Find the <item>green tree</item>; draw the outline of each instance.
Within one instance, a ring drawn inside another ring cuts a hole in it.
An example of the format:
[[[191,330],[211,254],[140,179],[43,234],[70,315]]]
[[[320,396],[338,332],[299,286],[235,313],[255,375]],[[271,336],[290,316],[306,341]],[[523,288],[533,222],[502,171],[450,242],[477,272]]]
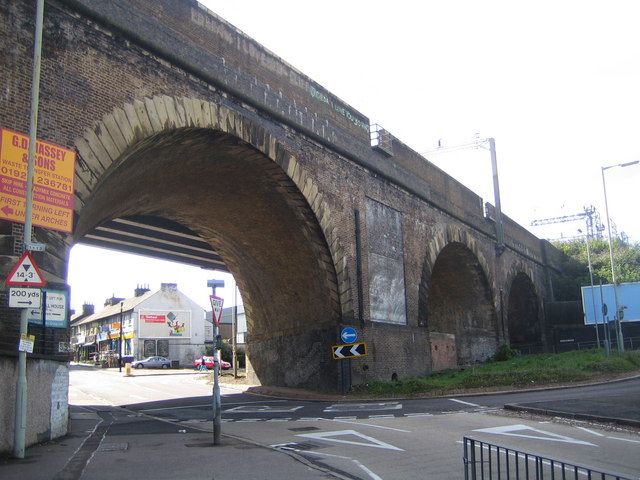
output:
[[[580,287],[590,285],[586,244],[585,239],[562,242],[553,242],[554,246],[563,252],[567,257],[563,266],[563,276],[556,279],[555,286],[557,300],[580,300]],[[617,283],[635,282],[640,281],[640,243],[626,242],[616,238],[613,242],[614,259],[616,266],[616,279]],[[607,240],[601,239],[590,239],[591,260],[594,278],[594,284],[598,284],[601,280],[603,284],[612,283],[611,267],[609,249]]]

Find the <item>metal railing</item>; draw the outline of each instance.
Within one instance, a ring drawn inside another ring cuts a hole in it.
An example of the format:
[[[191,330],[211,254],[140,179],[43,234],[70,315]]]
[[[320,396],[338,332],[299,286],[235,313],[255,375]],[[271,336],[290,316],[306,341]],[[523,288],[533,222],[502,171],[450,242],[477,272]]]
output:
[[[535,454],[523,452],[512,448],[464,437],[464,450],[463,457],[465,473],[465,480],[505,479],[524,480],[561,480],[596,480],[639,480],[640,477],[632,477],[610,472],[604,472],[587,466],[575,464]]]

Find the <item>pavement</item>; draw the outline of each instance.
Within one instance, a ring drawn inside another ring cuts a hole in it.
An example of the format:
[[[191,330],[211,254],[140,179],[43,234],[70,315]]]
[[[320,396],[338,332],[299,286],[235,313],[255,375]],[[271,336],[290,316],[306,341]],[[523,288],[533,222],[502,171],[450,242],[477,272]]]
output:
[[[102,406],[91,407],[71,405],[70,410],[69,433],[63,438],[27,448],[24,459],[0,458],[0,479],[52,480],[118,479],[134,477],[138,480],[189,479],[227,480],[249,478],[254,480],[279,478],[312,479],[346,478],[305,462],[304,458],[226,435],[222,436],[220,445],[214,446],[212,433],[159,420],[119,407]],[[640,428],[640,404],[637,395],[609,396],[603,395],[596,399],[589,398],[558,401],[542,401],[505,405],[506,409],[630,426]],[[254,393],[273,396],[326,400],[325,396],[291,389],[254,388]]]

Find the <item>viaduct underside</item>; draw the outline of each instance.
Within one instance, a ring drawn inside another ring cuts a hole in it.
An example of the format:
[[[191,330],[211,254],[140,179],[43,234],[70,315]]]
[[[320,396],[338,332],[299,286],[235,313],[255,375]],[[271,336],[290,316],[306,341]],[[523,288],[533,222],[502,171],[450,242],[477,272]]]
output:
[[[51,282],[65,283],[69,250],[74,243],[96,240],[122,250],[143,251],[150,244],[120,232],[118,242],[103,233],[140,219],[155,219],[191,232],[201,243],[187,255],[188,244],[167,246],[157,255],[203,266],[218,266],[232,272],[243,295],[248,324],[248,353],[252,378],[263,384],[337,391],[346,385],[416,375],[487,360],[502,342],[518,346],[544,343],[543,302],[551,296],[549,277],[559,264],[556,251],[504,216],[505,248],[496,249],[496,221],[485,213],[481,199],[384,130],[377,131],[372,147],[369,119],[196,2],[164,0],[102,1],[54,0],[46,2],[38,138],[76,150],[74,228],[71,234],[35,227],[34,238],[49,245],[46,251],[33,254]],[[35,11],[31,2],[0,0],[0,81],[4,89],[0,102],[0,127],[23,133],[28,132],[29,92]],[[17,312],[7,307],[6,292],[2,292],[0,335],[0,373],[13,382]],[[331,357],[331,346],[338,345],[341,326],[357,326],[369,355],[342,365]],[[22,251],[22,224],[0,220],[0,265],[5,276]],[[41,350],[36,357],[42,364],[62,365],[68,358],[58,351]],[[50,399],[56,375],[41,384],[42,395]]]

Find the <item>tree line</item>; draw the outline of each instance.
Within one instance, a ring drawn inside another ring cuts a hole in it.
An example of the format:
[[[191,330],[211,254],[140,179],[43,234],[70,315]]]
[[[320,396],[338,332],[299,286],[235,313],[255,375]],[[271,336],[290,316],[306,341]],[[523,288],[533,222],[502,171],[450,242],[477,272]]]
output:
[[[587,250],[587,245],[584,239],[552,242],[554,246],[565,254],[563,269],[564,275],[557,278],[553,285],[557,301],[563,301],[580,300],[581,294],[580,287],[590,285]],[[616,278],[616,283],[640,282],[640,242],[630,242],[617,238],[612,240]],[[590,239],[589,244],[593,274],[593,281],[595,285],[612,283],[612,276],[608,241],[604,239]]]

